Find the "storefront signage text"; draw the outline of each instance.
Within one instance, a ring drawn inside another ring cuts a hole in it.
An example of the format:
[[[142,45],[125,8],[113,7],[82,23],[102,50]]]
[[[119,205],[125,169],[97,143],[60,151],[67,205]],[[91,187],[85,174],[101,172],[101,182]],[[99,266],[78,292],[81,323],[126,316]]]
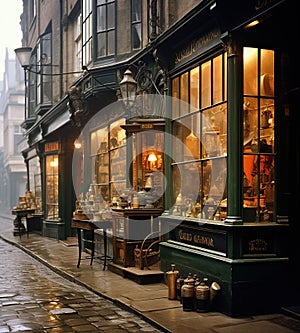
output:
[[[268,6],[268,5],[273,3],[277,1],[271,0],[256,0],[255,10],[260,10]]]
[[[195,246],[219,252],[226,253],[226,233],[215,232],[215,231],[202,228],[197,229],[191,228],[186,228],[181,227],[175,228],[172,232],[172,239],[178,241]]]
[[[243,244],[243,255],[267,254],[273,253],[273,248],[272,243],[273,245],[272,239],[270,236],[266,235],[257,235],[253,234],[252,236],[244,237]]]
[[[249,241],[249,245],[248,249],[250,252],[254,251],[265,252],[267,250],[268,246],[268,244],[266,240],[264,239],[258,238]]]
[[[213,40],[217,38],[219,35],[217,31],[211,31],[204,35],[198,39],[195,39],[190,42],[186,47],[175,54],[175,64],[179,63],[179,62],[195,53],[208,44]]]
[[[44,152],[57,151],[59,149],[59,145],[58,142],[49,142],[51,143],[46,143],[45,146],[44,150],[46,151]]]
[[[154,125],[150,123],[144,123],[146,124],[141,124],[141,129],[153,129],[154,127]]]

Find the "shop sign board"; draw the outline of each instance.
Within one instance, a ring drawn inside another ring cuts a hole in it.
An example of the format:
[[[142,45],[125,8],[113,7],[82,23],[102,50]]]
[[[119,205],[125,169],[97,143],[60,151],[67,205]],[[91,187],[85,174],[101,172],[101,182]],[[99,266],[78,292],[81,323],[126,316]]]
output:
[[[204,228],[191,228],[180,226],[170,232],[171,239],[176,241],[195,246],[201,248],[209,250],[214,252],[218,252],[226,255],[227,251],[227,233],[225,232],[212,230]]]

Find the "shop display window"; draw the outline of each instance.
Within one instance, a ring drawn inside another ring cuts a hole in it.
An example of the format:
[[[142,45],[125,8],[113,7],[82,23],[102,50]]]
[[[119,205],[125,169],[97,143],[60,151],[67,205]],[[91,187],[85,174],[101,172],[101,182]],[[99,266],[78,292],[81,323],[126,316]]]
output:
[[[227,61],[226,52],[191,69],[172,80],[172,120],[173,150],[172,154],[173,202],[171,213],[177,215],[220,220],[226,218],[226,210],[222,209],[226,196],[226,186],[227,168],[226,164],[227,144],[227,104],[226,99]]]
[[[257,221],[272,221],[274,216],[274,204],[275,182],[274,176],[275,158],[275,149],[274,142],[275,138],[274,123],[275,98],[274,93],[274,51],[254,48],[248,48],[244,47],[244,106],[243,110],[244,114],[244,179],[243,190],[244,196],[244,206],[253,211]]]
[[[164,133],[161,131],[145,131],[137,132],[132,135],[132,150],[133,154],[131,171],[132,169],[132,188],[139,193],[144,190],[149,208],[163,208],[164,202],[164,156]]]
[[[28,163],[29,177],[29,189],[34,199],[35,206],[36,210],[36,213],[41,213],[42,211],[42,197],[41,176],[41,172],[39,158],[35,157],[30,159]]]
[[[91,146],[92,176],[92,190],[95,196],[100,196],[101,201],[111,201],[114,196],[119,195],[125,190],[126,186],[126,134],[125,130],[121,128],[121,125],[125,124],[125,119],[121,119],[109,125],[91,132]]]
[[[144,205],[142,198],[139,206],[145,206],[147,200],[148,208],[163,208],[164,184],[164,168],[163,164],[164,144],[164,131],[147,128],[157,125],[146,121],[139,124],[126,124],[125,119],[122,118],[104,127],[91,132],[91,147],[92,177],[89,192],[92,195],[94,200],[114,206],[126,204],[126,207],[131,207],[134,195],[135,194],[146,199]],[[138,129],[131,129],[132,125]],[[126,127],[128,131],[126,138]]]
[[[221,54],[172,79],[172,123],[173,145],[173,214],[220,220],[226,219],[227,199],[226,189],[227,167],[226,159],[227,151],[227,107],[226,96],[227,59],[226,54]],[[273,220],[274,214],[275,181],[274,177],[275,157],[275,136],[274,125],[275,119],[274,68],[274,51],[262,49],[245,47],[243,51],[243,120],[243,188],[244,220],[253,222]],[[189,179],[193,179],[191,185]]]
[[[46,155],[46,171],[45,175],[46,193],[46,205],[45,216],[47,220],[58,220],[59,215],[58,202],[58,180],[59,176],[58,172],[59,162],[58,154],[53,154],[49,155]]]

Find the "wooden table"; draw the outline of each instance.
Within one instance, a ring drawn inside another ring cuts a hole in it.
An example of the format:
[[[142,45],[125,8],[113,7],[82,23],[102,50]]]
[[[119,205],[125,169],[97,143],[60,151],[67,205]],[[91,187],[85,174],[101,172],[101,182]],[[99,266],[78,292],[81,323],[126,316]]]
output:
[[[72,227],[77,228],[78,246],[79,250],[78,257],[77,268],[79,268],[81,259],[82,247],[82,241],[87,241],[91,243],[92,249],[90,265],[92,265],[94,257],[95,250],[94,235],[94,230],[99,229],[103,229],[104,247],[104,254],[103,258],[100,258],[104,260],[103,266],[103,270],[105,270],[107,263],[107,228],[111,227],[113,221],[109,220],[95,220],[83,219],[74,217],[72,220]],[[91,231],[91,240],[82,239],[81,231],[83,230]]]
[[[21,237],[21,227],[23,226],[22,222],[22,218],[26,217],[27,237],[29,237],[29,232],[27,222],[28,215],[32,215],[35,211],[35,209],[13,209],[12,212],[13,215],[16,215],[18,232],[20,239]]]

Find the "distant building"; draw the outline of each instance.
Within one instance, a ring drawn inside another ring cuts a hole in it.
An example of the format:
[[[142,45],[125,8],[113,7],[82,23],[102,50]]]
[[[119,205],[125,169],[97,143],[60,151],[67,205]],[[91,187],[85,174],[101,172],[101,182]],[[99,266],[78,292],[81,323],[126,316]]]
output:
[[[5,57],[5,71],[3,75],[3,79],[0,100],[0,131],[1,135],[0,140],[0,169],[1,173],[0,190],[0,200],[3,206],[12,207],[17,205],[19,196],[23,196],[25,192],[27,179],[26,174],[26,167],[19,146],[23,139],[23,131],[21,124],[24,119],[24,71],[15,59],[9,59],[8,50]]]

